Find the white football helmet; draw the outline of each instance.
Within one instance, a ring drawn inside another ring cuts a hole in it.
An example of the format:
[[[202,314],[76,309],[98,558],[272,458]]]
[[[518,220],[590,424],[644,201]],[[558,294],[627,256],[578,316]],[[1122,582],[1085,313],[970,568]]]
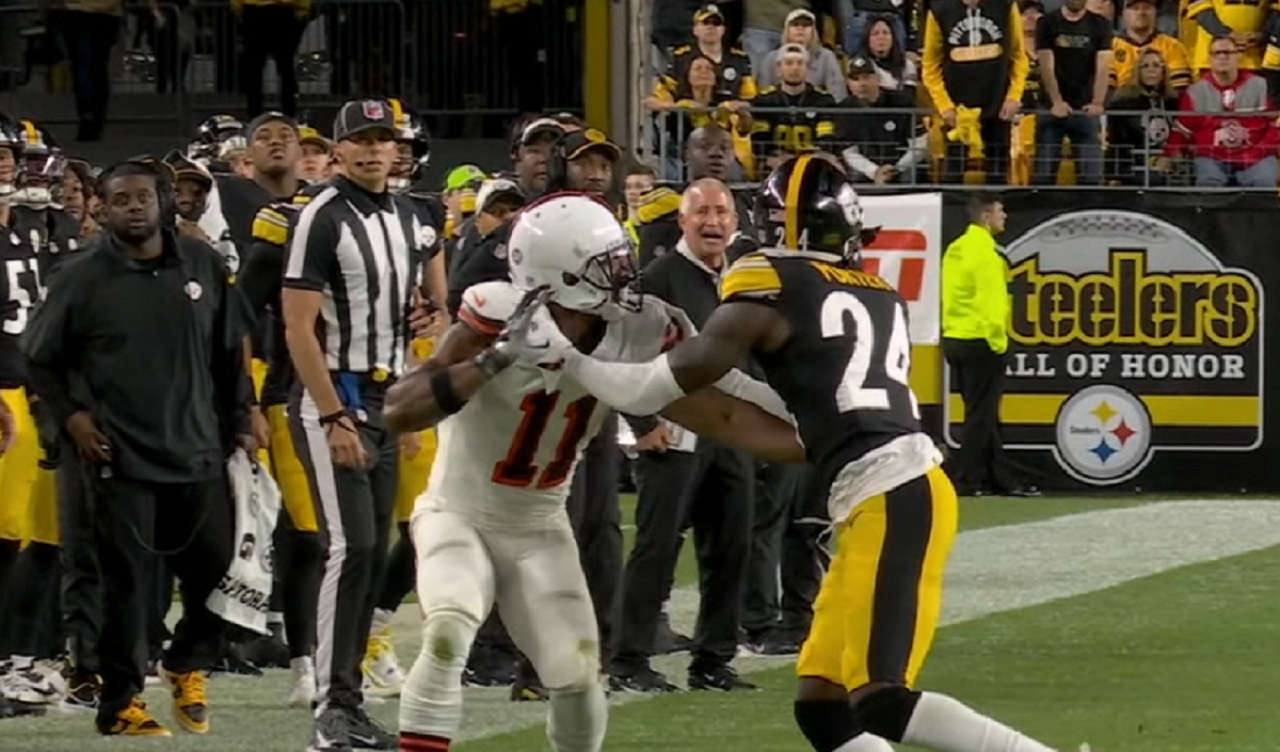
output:
[[[551,300],[566,308],[593,314],[611,320],[618,318],[625,311],[638,311],[641,304],[640,277],[633,245],[629,235],[608,207],[598,198],[585,193],[563,192],[548,195],[524,208],[516,219],[508,240],[508,259],[512,282],[518,289],[529,290],[546,285],[554,291]]]

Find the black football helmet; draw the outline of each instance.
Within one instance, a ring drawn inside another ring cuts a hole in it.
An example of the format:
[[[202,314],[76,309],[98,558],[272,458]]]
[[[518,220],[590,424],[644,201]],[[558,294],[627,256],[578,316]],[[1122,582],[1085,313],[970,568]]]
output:
[[[764,181],[756,198],[755,217],[761,246],[803,251],[813,251],[837,255],[854,263],[861,248],[875,233],[863,227],[864,218],[859,198],[852,182],[841,168],[824,157],[812,154],[802,154],[780,165]]]
[[[214,115],[205,120],[198,128],[195,137],[188,147],[187,156],[192,159],[206,161],[218,159],[221,143],[232,136],[241,136],[245,125],[236,117],[229,115]]]
[[[19,125],[22,148],[17,175],[18,191],[13,200],[40,210],[53,203],[60,189],[66,161],[61,149],[48,131],[30,120],[22,120]]]
[[[409,145],[409,151],[401,151],[391,172],[389,183],[390,191],[397,193],[405,193],[421,179],[429,163],[431,143],[429,133],[421,116],[398,99],[391,99],[390,102],[395,118],[397,144]]]

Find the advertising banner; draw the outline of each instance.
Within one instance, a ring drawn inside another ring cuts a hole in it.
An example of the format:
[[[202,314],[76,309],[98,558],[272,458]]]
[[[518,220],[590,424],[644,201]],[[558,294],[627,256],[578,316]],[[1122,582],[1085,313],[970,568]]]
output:
[[[1008,455],[1024,476],[1045,488],[1129,488],[1147,490],[1275,491],[1280,488],[1280,473],[1266,442],[1275,444],[1280,425],[1274,424],[1280,397],[1266,399],[1266,360],[1280,351],[1280,344],[1268,346],[1280,326],[1266,326],[1269,286],[1280,280],[1280,210],[1275,197],[1252,195],[1192,195],[1054,191],[1006,195],[1007,227],[1000,239],[1009,263],[1010,342],[1001,412],[1003,436]],[[964,405],[947,374],[944,380],[945,439],[958,446]],[[964,230],[963,206],[959,197],[947,201],[947,240]]]
[[[942,223],[943,201],[940,192],[897,195],[862,195],[861,200],[867,226],[881,228],[877,238],[863,253],[864,270],[878,275],[894,286],[908,303],[911,343],[918,345],[937,345],[940,341],[940,261],[942,250]]]

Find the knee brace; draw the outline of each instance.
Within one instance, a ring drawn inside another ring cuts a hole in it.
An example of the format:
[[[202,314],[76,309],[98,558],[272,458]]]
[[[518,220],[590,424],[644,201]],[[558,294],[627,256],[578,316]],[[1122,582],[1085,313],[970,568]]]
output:
[[[816,752],[834,752],[861,733],[862,729],[858,727],[857,719],[847,700],[799,700],[794,703],[794,717],[802,733]]]
[[[894,742],[901,742],[921,694],[902,685],[887,685],[874,690],[852,702],[853,714],[860,730]]]

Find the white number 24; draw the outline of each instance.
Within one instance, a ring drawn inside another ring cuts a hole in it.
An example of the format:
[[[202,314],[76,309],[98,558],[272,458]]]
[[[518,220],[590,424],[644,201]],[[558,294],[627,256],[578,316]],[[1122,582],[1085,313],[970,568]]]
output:
[[[829,294],[824,300],[821,310],[821,331],[824,338],[845,337],[850,333],[846,330],[846,315],[852,315],[855,329],[853,351],[835,395],[838,409],[843,413],[858,410],[886,410],[890,408],[888,389],[865,386],[876,347],[876,334],[870,313],[860,299],[850,292],[838,291]],[[910,341],[906,316],[903,304],[896,304],[891,334],[886,347],[884,369],[887,377],[907,388],[913,415],[919,417],[918,405],[914,393],[909,389]]]

